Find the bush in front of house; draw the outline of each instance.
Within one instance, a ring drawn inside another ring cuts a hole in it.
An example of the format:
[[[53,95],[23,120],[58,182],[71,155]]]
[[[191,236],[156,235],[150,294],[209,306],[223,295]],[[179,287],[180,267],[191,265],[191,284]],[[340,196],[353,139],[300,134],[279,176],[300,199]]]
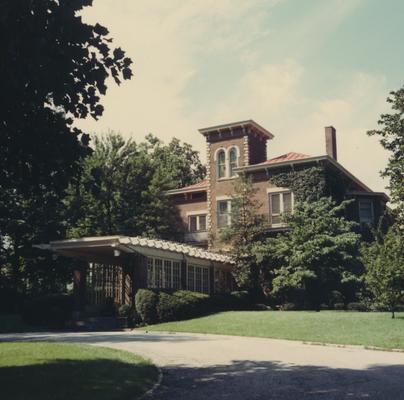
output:
[[[340,310],[338,311],[345,310],[345,304],[343,303],[335,303],[334,306],[334,310]]]
[[[280,310],[283,311],[294,311],[298,310],[298,308],[295,303],[290,302],[286,302],[280,306]]]
[[[214,312],[234,310],[252,310],[257,308],[254,302],[254,298],[246,291],[239,291],[226,294],[217,294],[210,296],[206,294],[184,290],[173,291],[167,290],[139,289],[135,297],[135,304],[136,310],[142,322],[146,324],[194,318]]]
[[[120,320],[120,325],[123,327],[133,327],[136,323],[140,322],[139,317],[136,311],[135,307],[126,304],[122,305],[118,308],[118,317]]]
[[[43,326],[57,328],[63,328],[70,319],[71,321],[74,305],[73,296],[66,294],[52,294],[28,299],[24,303],[21,312],[23,321],[28,324],[36,326]]]
[[[157,292],[150,289],[139,289],[135,296],[135,307],[138,314],[143,322],[147,324],[158,322],[157,311],[157,305],[159,298],[159,296]]]
[[[179,320],[196,317],[210,312],[209,303],[209,296],[205,294],[190,291],[180,290],[172,293],[160,291],[157,307],[157,313],[159,321],[163,322],[168,321]]]
[[[368,306],[365,304],[361,302],[352,302],[347,304],[347,310],[350,311],[358,311],[363,312],[368,311]]]

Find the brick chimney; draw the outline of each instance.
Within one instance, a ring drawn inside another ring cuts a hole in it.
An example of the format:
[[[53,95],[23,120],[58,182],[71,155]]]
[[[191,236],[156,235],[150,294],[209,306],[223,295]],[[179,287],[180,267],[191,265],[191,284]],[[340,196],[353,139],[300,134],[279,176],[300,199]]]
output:
[[[328,126],[330,127],[325,127],[325,131],[326,151],[327,155],[331,157],[336,160],[337,160],[337,154],[336,133],[336,129],[332,126]]]

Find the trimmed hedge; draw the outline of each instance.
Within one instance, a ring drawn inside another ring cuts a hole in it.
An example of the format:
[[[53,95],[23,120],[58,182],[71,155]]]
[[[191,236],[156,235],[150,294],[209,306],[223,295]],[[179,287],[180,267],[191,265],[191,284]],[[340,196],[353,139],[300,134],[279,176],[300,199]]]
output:
[[[171,291],[144,289],[140,289],[135,296],[135,307],[143,323],[149,324],[154,323],[193,318],[214,312],[232,310],[242,310],[253,309],[252,305],[252,300],[247,292],[233,292],[230,294],[217,295],[209,296],[205,294],[183,290]]]
[[[147,324],[154,323],[158,321],[157,316],[157,305],[159,298],[158,293],[149,289],[139,289],[136,294],[135,299],[135,307],[138,314],[143,322]]]
[[[63,294],[52,294],[26,300],[23,305],[21,312],[23,321],[28,324],[36,326],[43,326],[59,328],[63,328],[70,319],[71,321],[74,305],[73,297],[71,295]]]

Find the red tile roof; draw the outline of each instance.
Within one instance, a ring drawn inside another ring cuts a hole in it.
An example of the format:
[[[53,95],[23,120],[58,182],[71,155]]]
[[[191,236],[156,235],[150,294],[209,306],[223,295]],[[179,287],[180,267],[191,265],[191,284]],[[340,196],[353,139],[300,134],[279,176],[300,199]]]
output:
[[[208,180],[206,179],[191,185],[179,188],[176,190],[192,190],[200,188],[202,189],[207,187],[208,183]]]
[[[260,165],[273,164],[304,159],[312,157],[305,154],[293,152],[290,152],[279,156],[265,161],[261,163],[251,165]],[[173,192],[182,191],[180,192],[193,191],[199,189],[203,190],[207,188],[208,184],[208,180],[206,179],[196,183],[188,186],[175,189],[168,192]]]
[[[260,164],[273,164],[303,159],[312,157],[310,156],[305,154],[293,152],[289,152],[289,153],[284,154],[274,158],[268,160]]]

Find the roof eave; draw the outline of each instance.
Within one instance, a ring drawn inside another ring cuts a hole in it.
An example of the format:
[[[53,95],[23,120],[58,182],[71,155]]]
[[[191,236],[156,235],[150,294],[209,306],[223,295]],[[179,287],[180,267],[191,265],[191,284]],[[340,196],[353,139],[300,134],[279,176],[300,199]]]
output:
[[[256,164],[245,166],[238,167],[234,169],[236,172],[243,171],[248,171],[246,172],[264,170],[295,164],[302,164],[306,163],[319,161],[327,159],[328,156],[316,156],[314,157],[310,157],[302,159],[290,160],[281,162],[273,163],[264,163]]]
[[[344,173],[351,179],[367,192],[372,193],[374,192],[371,189],[357,178],[334,159],[326,154],[321,156],[309,157],[308,158],[292,160],[277,163],[269,164],[264,163],[235,168],[235,172],[243,171],[250,172],[262,170],[266,170],[280,167],[289,165],[302,164],[313,162],[326,161],[334,166]]]
[[[231,123],[213,126],[205,128],[201,128],[197,130],[206,137],[208,134],[213,132],[240,126],[243,127],[252,126],[267,137],[269,139],[273,139],[274,135],[266,129],[257,123],[253,120],[249,119],[251,120],[245,120]]]
[[[167,195],[171,195],[182,194],[200,192],[204,192],[207,190],[207,186],[201,186],[201,187],[190,189],[175,189],[169,190],[165,192]]]

